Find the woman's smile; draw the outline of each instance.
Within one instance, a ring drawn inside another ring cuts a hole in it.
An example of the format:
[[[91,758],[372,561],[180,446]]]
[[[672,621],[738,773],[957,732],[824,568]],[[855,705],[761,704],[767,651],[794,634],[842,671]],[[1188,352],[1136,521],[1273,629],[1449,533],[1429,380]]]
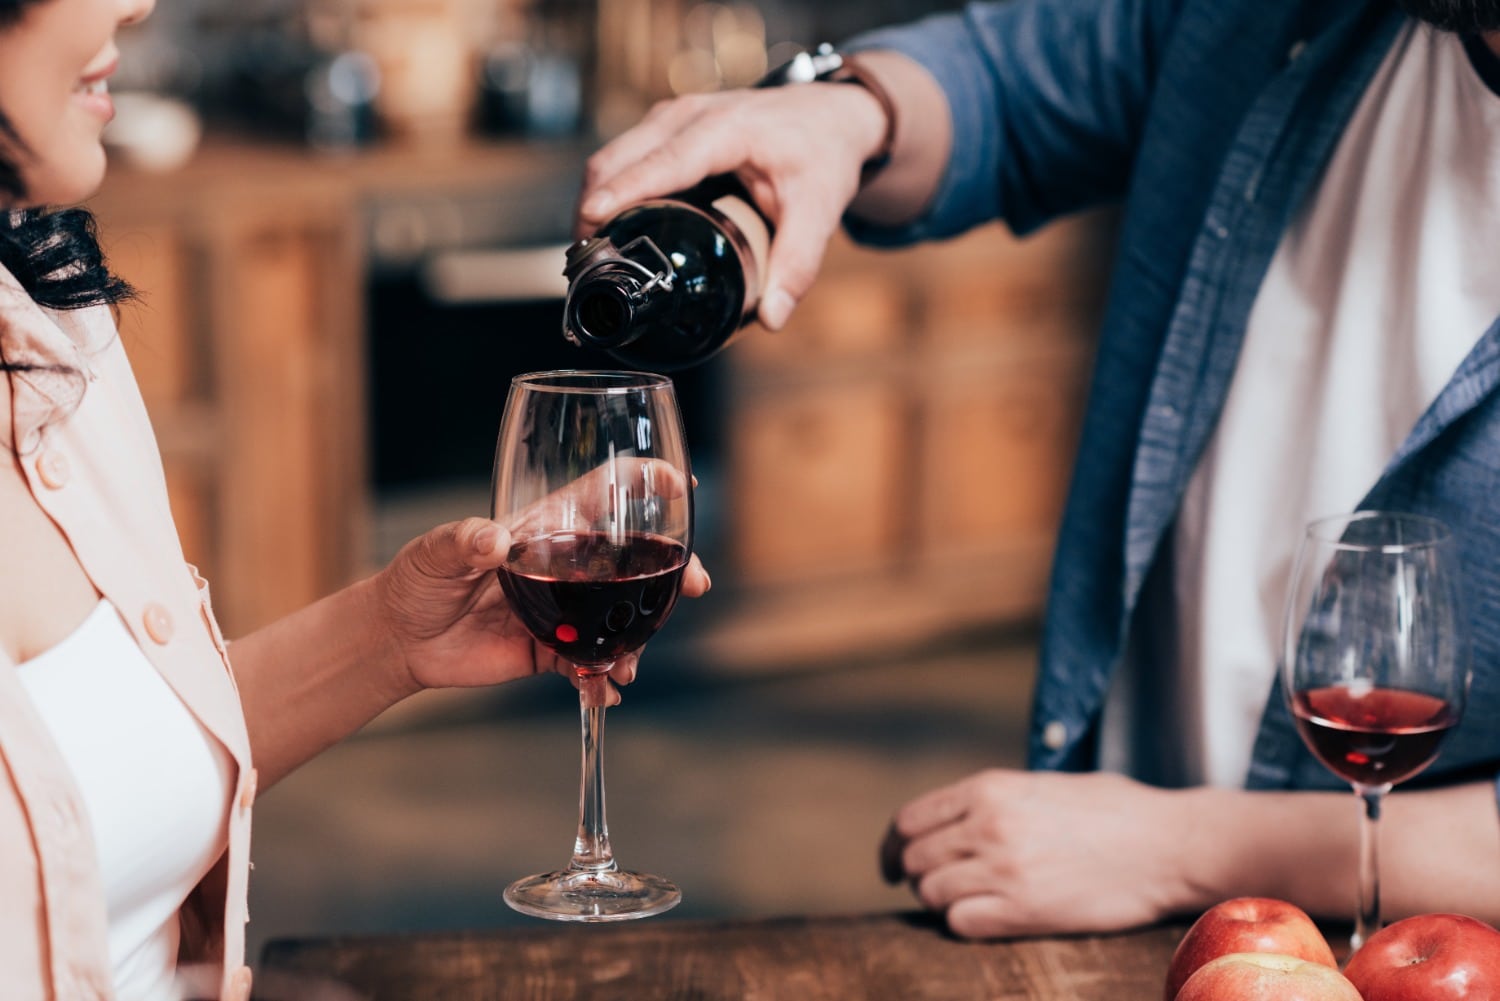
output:
[[[118,58],[112,54],[107,64],[100,69],[85,75],[80,81],[74,92],[74,98],[90,112],[98,116],[106,123],[114,117],[115,109],[108,87],[108,79],[115,71],[118,65]]]

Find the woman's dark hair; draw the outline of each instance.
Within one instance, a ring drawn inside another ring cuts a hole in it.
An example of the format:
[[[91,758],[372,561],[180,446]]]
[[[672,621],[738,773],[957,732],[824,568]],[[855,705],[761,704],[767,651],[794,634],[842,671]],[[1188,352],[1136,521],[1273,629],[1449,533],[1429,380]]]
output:
[[[10,271],[30,296],[41,305],[56,309],[74,309],[103,304],[114,304],[130,298],[135,293],[127,283],[109,271],[97,239],[94,218],[84,209],[71,209],[54,211],[30,209],[0,214],[0,264]]]
[[[129,285],[109,272],[99,245],[93,215],[78,208],[57,210],[30,208],[0,212],[0,264],[10,271],[30,296],[41,305],[58,309],[73,309],[122,301],[134,294]],[[13,204],[25,201],[26,189],[12,156],[26,155],[23,144],[0,110],[0,194]]]

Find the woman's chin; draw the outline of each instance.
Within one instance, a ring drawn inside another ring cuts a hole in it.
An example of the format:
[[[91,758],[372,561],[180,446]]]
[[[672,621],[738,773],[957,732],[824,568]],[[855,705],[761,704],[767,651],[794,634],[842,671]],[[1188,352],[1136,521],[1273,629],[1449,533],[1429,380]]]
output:
[[[66,168],[50,169],[40,164],[29,170],[23,170],[22,179],[25,186],[25,206],[66,206],[81,203],[95,194],[103,183],[107,162],[102,142],[95,142],[91,149],[81,150],[67,160]]]

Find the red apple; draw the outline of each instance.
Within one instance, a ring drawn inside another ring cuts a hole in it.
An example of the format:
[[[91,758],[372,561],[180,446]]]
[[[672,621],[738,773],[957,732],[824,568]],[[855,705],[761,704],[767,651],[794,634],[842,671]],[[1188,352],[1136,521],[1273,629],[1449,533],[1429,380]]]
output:
[[[1457,914],[1434,913],[1409,917],[1380,929],[1356,952],[1347,965],[1346,974],[1367,1001],[1450,1001],[1500,998],[1500,931],[1480,920]]]
[[[1328,943],[1314,922],[1302,909],[1288,902],[1270,898],[1242,897],[1223,901],[1203,913],[1195,922],[1178,945],[1169,964],[1163,995],[1164,1001],[1174,1001],[1181,987],[1197,969],[1217,957],[1234,953],[1258,952],[1288,955],[1336,969],[1337,965]]]
[[[1214,959],[1197,969],[1183,985],[1175,1001],[1362,1001],[1359,991],[1336,968],[1294,956],[1262,952],[1227,954]]]

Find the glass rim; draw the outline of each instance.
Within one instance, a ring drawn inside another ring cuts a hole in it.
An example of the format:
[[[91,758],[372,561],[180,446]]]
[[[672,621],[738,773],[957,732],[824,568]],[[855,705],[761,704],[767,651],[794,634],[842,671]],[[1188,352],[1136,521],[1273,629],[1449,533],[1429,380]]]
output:
[[[1399,510],[1369,509],[1343,514],[1320,517],[1307,523],[1304,533],[1305,537],[1338,550],[1389,553],[1397,553],[1437,547],[1453,542],[1453,532],[1446,522],[1434,516]],[[1343,535],[1353,525],[1378,520],[1388,520],[1406,523],[1426,529],[1425,536],[1406,542],[1390,542],[1374,543],[1349,541]]]
[[[610,394],[669,388],[673,385],[671,377],[658,373],[632,370],[594,369],[554,369],[515,375],[511,381],[513,387],[545,392],[566,393]]]

